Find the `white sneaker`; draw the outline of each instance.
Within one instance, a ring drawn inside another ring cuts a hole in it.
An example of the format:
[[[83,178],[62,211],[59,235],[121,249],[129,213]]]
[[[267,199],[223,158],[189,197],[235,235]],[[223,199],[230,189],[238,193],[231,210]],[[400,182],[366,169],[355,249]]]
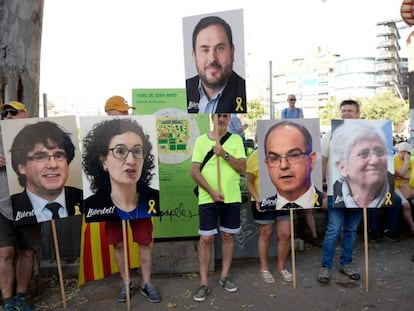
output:
[[[284,270],[279,271],[280,276],[282,277],[284,281],[288,282],[292,282],[293,280],[293,275],[286,269],[282,269]]]

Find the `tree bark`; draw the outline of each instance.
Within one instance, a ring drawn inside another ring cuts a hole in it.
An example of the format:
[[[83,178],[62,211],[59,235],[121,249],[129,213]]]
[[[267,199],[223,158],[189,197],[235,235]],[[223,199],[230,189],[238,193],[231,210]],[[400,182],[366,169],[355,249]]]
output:
[[[39,91],[40,69],[40,56],[43,12],[44,0],[0,0],[0,104],[15,100],[19,101],[25,104],[29,110],[30,116],[35,117],[39,115]]]

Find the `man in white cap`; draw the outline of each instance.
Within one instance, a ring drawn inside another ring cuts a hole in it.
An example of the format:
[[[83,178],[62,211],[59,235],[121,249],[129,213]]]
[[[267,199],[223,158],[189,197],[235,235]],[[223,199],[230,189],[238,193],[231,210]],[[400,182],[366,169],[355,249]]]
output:
[[[107,115],[129,115],[128,109],[135,109],[135,107],[129,106],[127,102],[123,97],[119,96],[111,96],[106,102],[105,107],[105,111]]]

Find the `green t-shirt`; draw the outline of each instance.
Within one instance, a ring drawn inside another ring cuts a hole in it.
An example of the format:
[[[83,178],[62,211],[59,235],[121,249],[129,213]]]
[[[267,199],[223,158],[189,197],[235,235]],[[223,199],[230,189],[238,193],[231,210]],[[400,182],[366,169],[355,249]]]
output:
[[[232,203],[241,202],[240,179],[240,174],[232,168],[228,162],[219,156],[220,166],[221,192],[224,196],[224,203]],[[215,145],[216,141],[209,138],[207,134],[205,134],[197,138],[194,146],[194,150],[192,158],[192,162],[202,163],[206,155]],[[233,157],[237,159],[246,158],[243,142],[240,136],[232,134],[226,141],[222,147]],[[214,189],[218,189],[218,181],[217,158],[214,154],[209,161],[205,165],[201,173],[209,185]],[[199,204],[213,203],[213,201],[209,194],[201,187],[199,187]]]

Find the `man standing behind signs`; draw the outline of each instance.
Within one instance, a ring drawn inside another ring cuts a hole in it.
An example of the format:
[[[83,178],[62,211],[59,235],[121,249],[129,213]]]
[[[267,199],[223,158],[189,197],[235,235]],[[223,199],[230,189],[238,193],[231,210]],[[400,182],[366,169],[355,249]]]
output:
[[[339,263],[339,271],[351,279],[356,280],[360,280],[360,274],[352,268],[353,251],[356,239],[357,229],[362,216],[362,209],[333,208],[333,197],[334,193],[332,176],[333,158],[331,147],[331,141],[332,131],[328,130],[322,140],[322,163],[323,177],[327,179],[328,211],[328,222],[323,244],[323,255],[321,261],[321,267],[318,276],[318,281],[324,284],[329,283],[331,278],[331,270],[333,267],[333,260],[335,255],[337,242],[342,233],[341,252]],[[358,119],[360,116],[360,107],[358,102],[350,99],[342,101],[339,107],[342,119]]]
[[[313,185],[311,178],[311,173],[316,161],[317,153],[313,151],[311,134],[305,127],[297,123],[290,121],[281,121],[270,128],[265,137],[265,152],[266,162],[270,178],[276,189],[278,195],[265,199],[262,203],[261,207],[266,207],[269,205],[275,205],[275,209],[279,210],[293,208],[313,208],[315,205],[321,207],[322,194]]]
[[[196,26],[193,32],[192,39],[192,55],[198,74],[198,75],[186,80],[187,102],[188,113],[246,113],[246,99],[245,80],[241,77],[233,70],[234,54],[235,48],[233,42],[233,37],[231,28],[228,23],[218,16],[209,16],[201,19]]]
[[[229,274],[234,248],[234,235],[240,231],[240,209],[241,203],[240,174],[246,170],[246,158],[243,143],[241,137],[227,132],[227,128],[230,121],[230,114],[219,114],[211,116],[218,119],[212,131],[199,137],[195,142],[191,168],[191,175],[198,185],[199,191],[198,201],[199,205],[199,231],[200,237],[198,259],[199,257],[200,286],[193,296],[194,300],[200,302],[205,300],[209,294],[208,279],[208,270],[211,258],[214,237],[217,233],[217,223],[221,223],[219,228],[221,232],[223,261],[219,283],[227,292],[236,292],[238,288],[237,284],[230,280]],[[214,154],[201,169],[201,164],[211,149]],[[217,157],[220,162],[220,176],[218,176]],[[221,190],[218,186],[219,180],[221,184]],[[215,141],[220,138],[220,142]]]
[[[283,109],[281,113],[281,118],[284,119],[291,119],[304,118],[303,112],[302,108],[297,108],[295,105],[297,100],[295,95],[293,94],[289,94],[287,100],[289,107]]]
[[[105,106],[105,111],[108,116],[121,115],[129,115],[129,109],[135,109],[135,107],[131,106],[129,106],[127,102],[123,97],[119,96],[112,96],[106,101]]]
[[[0,223],[0,289],[4,303],[3,310],[32,310],[26,301],[26,297],[33,272],[35,250],[38,246],[40,242],[40,225],[36,223],[23,226],[14,226],[13,220],[11,200],[9,194],[8,184],[6,172],[6,164],[4,154],[1,131],[0,127]],[[28,118],[28,113],[25,105],[19,102],[13,101],[6,104],[1,105],[0,108],[2,119],[17,119]],[[13,295],[16,290],[17,297],[13,298]],[[14,284],[17,285],[14,291]],[[17,257],[16,263],[15,256]]]
[[[161,302],[161,297],[155,286],[151,283],[152,253],[151,247],[153,227],[151,219],[159,209],[159,191],[150,187],[155,170],[153,148],[148,135],[144,132],[144,128],[135,120],[131,118],[116,118],[105,120],[95,124],[83,139],[83,157],[82,166],[91,184],[91,189],[94,193],[85,200],[85,221],[107,221],[105,227],[107,242],[114,246],[114,255],[122,280],[121,288],[117,300],[121,302],[127,302],[127,286],[129,286],[129,296],[135,289],[132,282],[128,282],[127,265],[125,265],[124,248],[126,244],[123,239],[122,224],[119,220],[129,220],[133,235],[133,239],[139,246],[142,280],[140,291],[151,303]]]
[[[277,269],[280,276],[286,281],[293,281],[292,275],[285,267],[286,260],[289,252],[290,238],[289,217],[288,209],[290,209],[322,207],[322,193],[316,189],[311,179],[311,174],[316,162],[317,153],[313,150],[312,137],[308,130],[302,125],[291,121],[281,121],[270,127],[264,139],[264,144],[265,160],[270,179],[276,190],[276,194],[262,201],[260,208],[263,213],[262,217],[268,220],[278,218],[285,215],[285,221],[279,221],[280,229],[282,238],[278,244],[278,254]]]

